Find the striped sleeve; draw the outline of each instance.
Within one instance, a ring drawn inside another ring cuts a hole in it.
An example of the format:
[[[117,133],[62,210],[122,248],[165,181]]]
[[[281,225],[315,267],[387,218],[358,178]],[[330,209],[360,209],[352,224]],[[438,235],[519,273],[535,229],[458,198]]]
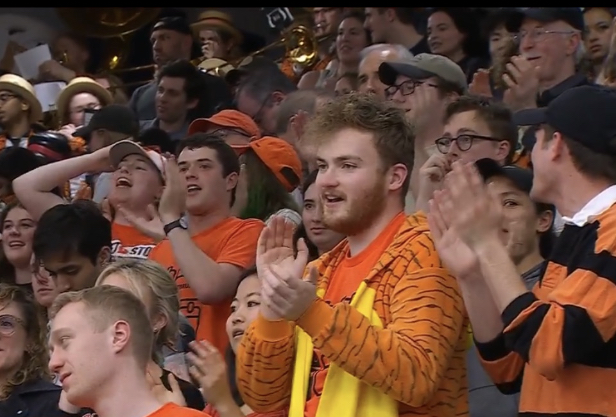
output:
[[[286,321],[279,321],[271,322],[259,315],[257,319],[250,325],[238,348],[236,366],[236,375],[238,388],[246,404],[255,411],[262,413],[288,409],[290,401],[294,358],[294,329],[292,324]]]
[[[551,276],[567,276],[543,299],[539,300],[535,294],[529,292],[518,297],[504,310],[502,316],[505,327],[504,333],[507,346],[516,352],[538,372],[549,380],[553,380],[566,365],[572,363],[584,364],[592,362],[595,356],[616,333],[616,258],[608,248],[612,248],[616,239],[614,227],[608,228],[610,233],[602,232],[601,227],[595,224],[592,233],[587,232],[576,247],[576,253],[566,262],[550,262],[547,267],[543,282]]]
[[[313,338],[314,346],[329,360],[364,382],[379,389],[395,400],[413,407],[425,406],[432,398],[442,382],[457,344],[466,337],[463,304],[455,279],[442,268],[421,268],[421,263],[415,258],[418,263],[412,262],[403,271],[390,270],[385,273],[399,278],[397,282],[391,278],[385,278],[394,285],[391,296],[389,310],[392,319],[384,329],[372,326],[367,318],[349,304],[341,303],[333,307],[318,299],[304,314],[297,323]]]
[[[477,349],[482,366],[499,391],[504,394],[508,395],[520,392],[525,362],[519,354],[508,349],[505,342],[504,334],[502,333],[492,341],[484,343],[480,343],[475,340],[475,345]]]

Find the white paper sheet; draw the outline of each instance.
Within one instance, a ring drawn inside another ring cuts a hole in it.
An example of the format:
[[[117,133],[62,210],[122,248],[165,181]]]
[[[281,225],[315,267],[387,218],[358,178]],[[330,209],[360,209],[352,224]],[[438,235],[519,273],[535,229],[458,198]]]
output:
[[[37,78],[39,74],[39,66],[45,62],[52,59],[50,50],[48,44],[44,44],[15,55],[14,58],[18,71],[23,78],[29,80]]]
[[[63,82],[46,82],[44,83],[35,84],[34,87],[35,93],[38,99],[41,104],[43,112],[46,112],[51,110],[55,110],[55,106],[56,100],[60,92],[67,84]]]

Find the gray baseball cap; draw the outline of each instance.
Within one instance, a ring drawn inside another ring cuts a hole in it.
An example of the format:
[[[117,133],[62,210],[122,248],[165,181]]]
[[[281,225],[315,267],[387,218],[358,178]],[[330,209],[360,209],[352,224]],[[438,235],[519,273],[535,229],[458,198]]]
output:
[[[379,67],[379,80],[386,85],[394,85],[399,74],[417,80],[421,80],[432,77],[436,77],[441,79],[458,87],[461,91],[466,92],[468,86],[466,76],[458,64],[446,57],[434,54],[422,53],[405,62],[384,62]]]

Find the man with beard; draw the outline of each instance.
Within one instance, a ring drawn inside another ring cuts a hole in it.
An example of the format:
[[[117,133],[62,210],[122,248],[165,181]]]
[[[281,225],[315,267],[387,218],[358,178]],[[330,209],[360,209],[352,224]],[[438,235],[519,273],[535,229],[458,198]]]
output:
[[[429,235],[425,217],[421,215],[404,216],[404,203],[413,163],[413,130],[403,113],[372,96],[352,93],[329,103],[308,122],[304,138],[315,145],[319,172],[316,181],[323,204],[323,223],[329,228],[347,236],[347,240],[306,268],[308,255],[305,243],[299,241],[297,256],[293,251],[293,226],[279,219],[274,220],[261,234],[257,251],[257,269],[263,287],[260,314],[247,330],[238,351],[237,374],[239,388],[248,405],[256,412],[267,412],[289,408],[291,415],[316,416],[326,410],[328,415],[348,416],[367,415],[391,416],[432,415],[445,416],[464,415],[468,413],[465,361],[467,319],[455,279],[443,267]]]

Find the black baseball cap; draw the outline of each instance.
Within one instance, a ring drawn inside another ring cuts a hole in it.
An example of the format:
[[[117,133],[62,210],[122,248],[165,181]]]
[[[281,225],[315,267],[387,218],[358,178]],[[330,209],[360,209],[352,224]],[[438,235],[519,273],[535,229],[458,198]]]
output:
[[[566,91],[553,100],[547,107],[519,111],[513,115],[513,122],[519,126],[532,126],[546,124],[571,139],[596,152],[616,155],[616,149],[611,143],[616,137],[616,118],[613,113],[616,108],[616,90],[600,86],[589,85],[572,88]]]
[[[543,23],[546,23],[558,21],[563,21],[567,23],[577,30],[583,31],[585,27],[582,9],[578,7],[543,8],[539,7],[526,7],[524,8],[515,8],[513,13],[507,23],[507,29],[511,32],[518,32],[525,18],[536,20]]]
[[[193,33],[191,30],[190,26],[187,21],[184,17],[174,16],[168,16],[170,17],[165,17],[156,22],[152,28],[152,32],[159,30],[170,30],[178,32],[182,34],[191,35],[191,37]]]
[[[139,122],[134,112],[128,107],[124,105],[109,105],[95,112],[87,125],[82,127],[75,131],[74,136],[83,138],[89,140],[90,135],[95,131],[101,129],[113,132],[126,134],[128,136],[137,137],[139,133]]]
[[[515,186],[520,190],[528,194],[529,194],[532,188],[533,178],[533,174],[531,170],[512,165],[503,166],[494,160],[489,158],[483,158],[475,162],[475,165],[484,181],[497,176],[500,177],[504,177],[512,181]]]

